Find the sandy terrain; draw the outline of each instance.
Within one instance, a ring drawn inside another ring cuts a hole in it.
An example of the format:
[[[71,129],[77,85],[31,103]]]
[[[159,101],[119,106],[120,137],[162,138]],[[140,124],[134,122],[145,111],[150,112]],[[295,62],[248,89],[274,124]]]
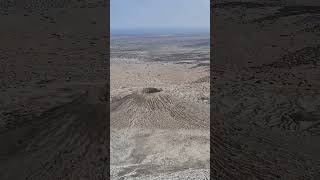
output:
[[[209,84],[208,57],[209,52],[208,37],[187,36],[158,37],[116,37],[111,40],[111,156],[111,179],[209,179],[210,140],[209,135]],[[149,87],[156,88],[145,91]]]

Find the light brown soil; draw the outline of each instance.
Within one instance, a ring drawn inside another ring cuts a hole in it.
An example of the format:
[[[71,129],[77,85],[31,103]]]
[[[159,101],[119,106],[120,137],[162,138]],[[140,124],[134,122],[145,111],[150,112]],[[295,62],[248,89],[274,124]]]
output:
[[[111,170],[112,179],[209,179],[209,141],[209,82],[198,80],[208,75],[208,67],[191,68],[196,64],[176,64],[173,62],[153,62],[149,60],[141,60],[134,58],[117,58],[111,59]],[[178,47],[176,52],[180,52]]]

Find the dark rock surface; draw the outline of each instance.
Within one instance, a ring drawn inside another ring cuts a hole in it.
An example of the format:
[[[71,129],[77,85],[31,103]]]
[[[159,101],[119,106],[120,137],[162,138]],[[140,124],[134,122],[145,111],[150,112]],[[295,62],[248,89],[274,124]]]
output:
[[[18,179],[107,179],[109,175],[109,140],[108,126],[109,120],[108,95],[101,95],[101,91],[105,94],[107,90],[102,88],[108,78],[108,64],[107,60],[108,28],[109,23],[107,1],[84,1],[62,0],[54,1],[42,0],[30,1],[0,0],[0,20],[2,24],[0,30],[1,41],[0,46],[0,137],[0,180]]]
[[[211,78],[212,82],[211,109],[211,166],[213,175],[218,179],[317,179],[320,175],[319,151],[320,146],[316,145],[319,140],[320,105],[319,62],[319,46],[320,38],[318,30],[320,13],[320,5],[318,1],[214,1],[212,5],[212,22],[213,28],[212,41]]]

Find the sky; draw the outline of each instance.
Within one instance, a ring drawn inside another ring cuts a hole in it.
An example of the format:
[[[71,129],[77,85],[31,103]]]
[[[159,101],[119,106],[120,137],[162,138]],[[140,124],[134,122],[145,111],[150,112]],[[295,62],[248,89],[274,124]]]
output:
[[[117,30],[142,29],[204,29],[209,30],[210,24],[210,0],[112,0],[110,5],[111,9],[111,31]]]

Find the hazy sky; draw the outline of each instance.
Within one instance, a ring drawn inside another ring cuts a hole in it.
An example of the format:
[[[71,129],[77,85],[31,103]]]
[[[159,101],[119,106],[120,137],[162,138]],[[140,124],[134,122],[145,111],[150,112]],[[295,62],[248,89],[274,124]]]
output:
[[[209,0],[111,0],[111,29],[121,29],[144,28],[210,28],[210,4]]]

